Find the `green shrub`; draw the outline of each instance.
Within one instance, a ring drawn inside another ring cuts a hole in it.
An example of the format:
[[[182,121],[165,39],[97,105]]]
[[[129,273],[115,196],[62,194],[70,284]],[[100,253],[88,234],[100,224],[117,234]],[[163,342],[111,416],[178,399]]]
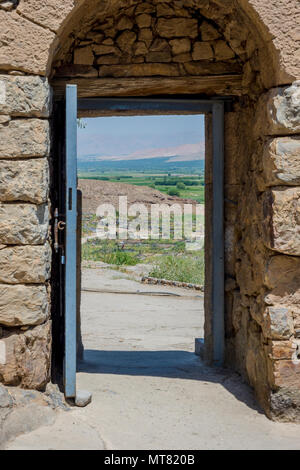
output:
[[[168,195],[171,196],[176,196],[180,197],[180,191],[177,189],[172,189],[174,188],[170,189],[167,192]]]
[[[172,255],[161,257],[152,271],[149,276],[161,279],[204,285],[204,253],[202,250],[201,252],[197,252],[192,255]]]

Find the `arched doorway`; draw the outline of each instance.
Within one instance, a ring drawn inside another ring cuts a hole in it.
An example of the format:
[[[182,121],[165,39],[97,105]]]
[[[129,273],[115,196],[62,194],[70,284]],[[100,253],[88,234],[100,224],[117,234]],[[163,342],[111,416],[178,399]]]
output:
[[[285,337],[270,332],[273,312],[282,302],[268,296],[275,275],[273,263],[285,262],[282,257],[274,258],[274,252],[292,254],[274,243],[267,206],[273,210],[269,187],[280,183],[270,183],[265,175],[261,157],[269,132],[260,113],[264,103],[260,96],[273,84],[273,78],[278,72],[274,55],[266,53],[264,36],[242,9],[223,2],[173,2],[124,3],[118,2],[105,4],[99,13],[94,4],[77,12],[66,29],[54,59],[51,80],[56,100],[61,97],[66,83],[76,84],[80,98],[95,97],[151,97],[192,95],[199,98],[229,95],[234,105],[225,117],[225,332],[226,363],[238,371],[254,386],[259,401],[269,414],[276,413],[281,394],[275,371],[283,362],[276,362],[275,341],[285,341],[292,336],[291,330]],[[207,360],[212,361],[213,342],[212,288],[213,284],[211,246],[212,221],[209,208],[213,189],[211,168],[207,167],[206,185],[207,204],[206,239],[206,303],[205,347]],[[211,122],[207,118],[207,155],[211,147],[212,129]],[[289,324],[292,315],[289,309],[285,315]]]
[[[298,35],[299,5],[298,0],[290,0],[288,4],[258,0],[221,1],[217,0],[159,1],[92,0],[37,2],[20,0],[2,4],[0,18],[5,27],[1,29],[0,82],[1,143],[0,224],[1,285],[0,378],[2,383],[43,390],[49,380],[51,346],[50,289],[55,300],[56,265],[51,272],[52,215],[49,204],[49,168],[51,141],[50,119],[59,120],[60,114],[51,114],[51,80],[57,98],[67,82],[77,82],[81,96],[178,96],[183,95],[206,97],[230,95],[234,97],[232,110],[225,115],[225,292],[226,363],[240,372],[255,389],[258,398],[268,415],[276,419],[299,420],[299,339],[300,335],[299,290],[300,264],[297,207],[299,196],[299,81]],[[211,296],[206,292],[206,346],[209,360],[211,348]],[[209,204],[212,187],[211,171],[207,168],[206,192]],[[56,175],[52,173],[51,182],[53,190],[57,190]],[[211,137],[211,125],[207,119],[207,143]],[[209,228],[212,224],[207,220],[207,250],[209,254]],[[210,263],[207,263],[207,280],[211,279]]]

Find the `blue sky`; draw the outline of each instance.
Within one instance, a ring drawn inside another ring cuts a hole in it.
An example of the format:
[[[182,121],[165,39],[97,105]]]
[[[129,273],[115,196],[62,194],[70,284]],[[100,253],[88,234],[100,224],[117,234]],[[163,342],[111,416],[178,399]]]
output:
[[[78,129],[78,156],[81,160],[88,156],[105,156],[128,155],[139,151],[169,147],[174,147],[187,144],[195,144],[200,142],[204,142],[204,115],[189,115],[187,116],[145,116],[123,117],[108,117],[84,119],[86,127]]]

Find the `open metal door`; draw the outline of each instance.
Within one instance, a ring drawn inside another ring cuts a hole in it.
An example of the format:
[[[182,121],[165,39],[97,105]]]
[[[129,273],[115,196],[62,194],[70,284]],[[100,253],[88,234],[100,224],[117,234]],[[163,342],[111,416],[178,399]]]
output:
[[[65,341],[64,374],[64,389],[66,398],[76,398],[76,323],[77,301],[76,291],[77,281],[77,179],[77,89],[76,85],[67,85],[66,90],[66,110],[65,143],[65,213],[65,252],[62,258],[65,269],[64,309],[65,315],[65,329],[64,333]]]

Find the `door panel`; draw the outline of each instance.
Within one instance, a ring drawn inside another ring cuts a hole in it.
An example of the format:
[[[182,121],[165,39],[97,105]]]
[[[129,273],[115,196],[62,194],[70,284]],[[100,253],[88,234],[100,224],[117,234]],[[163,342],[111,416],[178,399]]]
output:
[[[65,211],[65,253],[61,263],[65,262],[65,297],[64,301],[65,319],[65,349],[64,372],[64,379],[65,397],[71,398],[76,396],[76,322],[77,300],[76,296],[77,250],[77,87],[74,85],[67,85],[66,90],[66,160],[65,169],[66,173],[65,184],[65,200],[66,204]]]

